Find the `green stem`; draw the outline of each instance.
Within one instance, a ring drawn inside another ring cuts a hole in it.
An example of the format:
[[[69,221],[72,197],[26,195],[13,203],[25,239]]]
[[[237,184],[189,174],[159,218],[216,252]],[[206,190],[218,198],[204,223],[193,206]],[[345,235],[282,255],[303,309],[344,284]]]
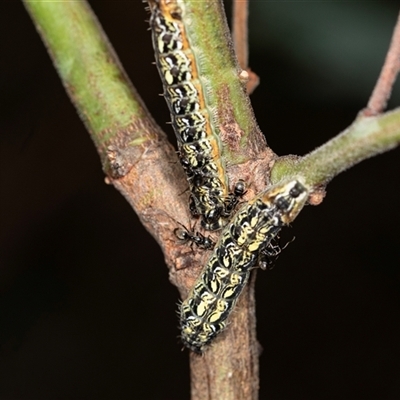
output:
[[[121,148],[121,142],[125,143],[125,147],[141,144],[145,141],[155,137],[146,127],[148,113],[139,96],[133,88],[118,59],[88,4],[84,1],[63,1],[57,2],[34,0],[24,0],[25,5],[50,54],[52,60],[69,95],[86,126],[104,162],[108,145],[118,142]]]
[[[373,117],[365,117],[361,116],[355,120],[353,124],[343,132],[334,138],[304,157],[296,158],[288,156],[280,158],[275,164],[271,173],[271,182],[275,183],[281,180],[300,175],[304,177],[307,184],[312,187],[316,187],[326,185],[329,181],[340,173],[354,165],[366,159],[394,148],[400,143],[400,109]]]
[[[265,140],[257,125],[249,99],[245,89],[245,83],[240,78],[242,70],[234,53],[232,41],[225,15],[222,2],[213,0],[182,0],[187,14],[190,15],[190,20],[185,21],[185,26],[190,36],[190,42],[194,50],[198,64],[200,76],[207,77],[206,81],[207,86],[206,91],[207,103],[212,105],[212,108],[215,112],[215,120],[224,148],[224,157],[230,165],[245,162],[254,157],[255,153],[263,151],[265,147]]]

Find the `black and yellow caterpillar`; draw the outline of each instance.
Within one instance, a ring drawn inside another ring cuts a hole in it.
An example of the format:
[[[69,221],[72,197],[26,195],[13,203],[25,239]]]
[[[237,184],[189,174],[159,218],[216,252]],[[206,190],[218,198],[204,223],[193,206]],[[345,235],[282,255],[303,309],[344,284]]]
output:
[[[268,253],[269,246],[272,240],[276,238],[281,228],[294,220],[307,201],[308,191],[299,179],[273,186],[242,207],[237,213],[231,222],[224,228],[212,254],[195,284],[189,295],[182,303],[179,310],[182,342],[195,353],[201,353],[204,349],[227,325],[227,320],[233,309],[249,278],[251,270],[258,264],[260,257]]]
[[[229,192],[224,163],[221,158],[221,145],[217,128],[213,122],[212,105],[207,103],[205,84],[206,78],[199,75],[195,50],[191,46],[191,42],[184,25],[185,17],[185,6],[180,0],[149,0],[151,16],[150,23],[157,67],[163,83],[164,93],[171,115],[173,128],[177,138],[180,161],[186,173],[190,188],[190,210],[194,216],[201,216],[203,228],[210,230],[220,229],[231,215],[232,209],[228,207],[232,196]]]

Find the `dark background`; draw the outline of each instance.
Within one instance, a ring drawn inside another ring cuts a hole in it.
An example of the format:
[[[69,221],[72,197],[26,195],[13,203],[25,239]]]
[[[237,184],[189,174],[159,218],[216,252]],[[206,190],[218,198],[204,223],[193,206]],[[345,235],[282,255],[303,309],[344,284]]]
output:
[[[0,212],[0,399],[187,399],[189,395],[188,354],[180,350],[175,312],[178,293],[170,283],[161,252],[121,195],[111,186],[106,186],[97,153],[65,92],[27,13],[20,2],[2,1],[0,7],[1,46],[0,67]],[[398,149],[366,161],[334,179],[322,206],[306,208],[292,227],[297,239],[284,251],[274,270],[257,274],[258,338],[264,349],[261,359],[261,399],[400,399],[400,154]],[[261,85],[251,97],[259,123],[272,149],[279,154],[305,154],[346,128],[366,104],[381,67],[398,13],[398,2],[251,2],[251,67],[261,76]],[[155,67],[143,2],[138,1],[100,1],[92,5],[134,84],[160,125],[167,130],[168,113]],[[390,108],[400,105],[400,92],[397,84]]]

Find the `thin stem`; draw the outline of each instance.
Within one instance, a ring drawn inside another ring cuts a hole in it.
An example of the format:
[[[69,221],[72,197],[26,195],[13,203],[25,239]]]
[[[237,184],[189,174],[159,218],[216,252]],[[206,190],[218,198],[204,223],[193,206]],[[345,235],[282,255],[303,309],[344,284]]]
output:
[[[247,93],[250,95],[259,84],[259,76],[249,69],[248,62],[248,0],[234,0],[233,5],[233,14],[232,33],[235,50],[239,64],[243,70],[240,75],[241,78],[246,84]]]
[[[238,61],[242,69],[248,69],[248,0],[234,0],[233,5],[233,40]]]
[[[394,148],[400,143],[400,107],[396,110],[375,116],[369,117],[359,116],[352,125],[339,135],[307,155],[299,158],[287,157],[282,157],[277,161],[272,170],[271,179],[272,183],[298,175],[302,175],[305,179],[307,184],[314,188],[325,185],[335,176],[354,165],[366,159]]]
[[[391,42],[382,70],[372,94],[369,100],[367,107],[362,113],[366,116],[377,115],[384,111],[387,105],[394,84],[398,73],[400,69],[400,13],[394,30]]]

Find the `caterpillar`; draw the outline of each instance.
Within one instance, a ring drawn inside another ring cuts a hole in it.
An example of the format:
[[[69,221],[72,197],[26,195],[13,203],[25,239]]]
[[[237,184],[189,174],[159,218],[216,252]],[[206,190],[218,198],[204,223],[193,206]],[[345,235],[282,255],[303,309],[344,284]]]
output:
[[[151,14],[150,23],[153,45],[157,67],[164,87],[164,95],[170,111],[174,131],[177,138],[179,156],[188,180],[191,194],[189,207],[193,216],[201,216],[201,223],[204,228],[210,230],[220,229],[226,223],[225,219],[229,218],[234,208],[231,201],[233,195],[229,193],[225,169],[221,156],[221,146],[210,108],[206,100],[204,85],[204,77],[200,77],[197,65],[197,56],[193,50],[184,24],[185,16],[185,5],[179,0],[148,0]]]
[[[181,337],[185,346],[197,353],[202,353],[204,349],[227,326],[227,320],[231,313],[250,276],[250,272],[260,260],[265,263],[264,257],[269,254],[273,255],[276,251],[274,242],[270,243],[277,237],[282,227],[292,222],[304,206],[308,196],[308,191],[298,178],[287,182],[273,186],[242,207],[228,225],[224,227],[212,254],[188,296],[181,304],[179,312],[180,317]]]

